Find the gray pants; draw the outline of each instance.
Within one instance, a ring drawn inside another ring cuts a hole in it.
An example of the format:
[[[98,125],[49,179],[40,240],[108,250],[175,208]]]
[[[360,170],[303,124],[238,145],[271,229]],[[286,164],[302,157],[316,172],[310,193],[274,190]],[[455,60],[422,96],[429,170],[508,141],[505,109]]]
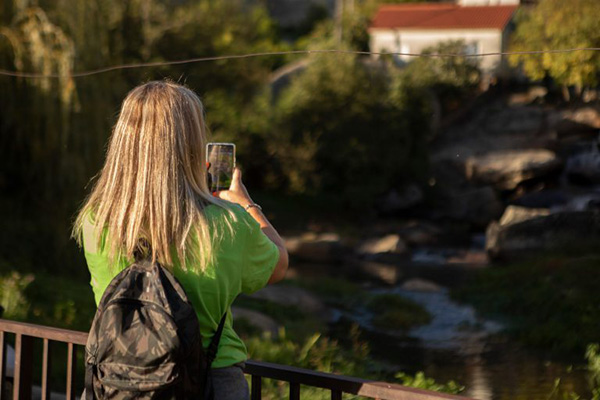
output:
[[[241,366],[233,366],[231,367],[212,369],[210,373],[212,380],[214,391],[214,396],[215,400],[249,400],[249,388]]]

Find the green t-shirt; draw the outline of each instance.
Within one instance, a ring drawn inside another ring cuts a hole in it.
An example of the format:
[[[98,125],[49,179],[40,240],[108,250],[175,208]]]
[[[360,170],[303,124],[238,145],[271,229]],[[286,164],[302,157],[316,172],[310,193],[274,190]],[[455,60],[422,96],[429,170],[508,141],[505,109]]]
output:
[[[227,316],[217,355],[212,365],[213,368],[223,368],[247,360],[247,349],[234,330],[231,309],[231,304],[240,293],[252,293],[266,285],[278,261],[279,251],[275,244],[265,236],[257,222],[239,206],[231,207],[238,220],[234,222],[227,211],[217,205],[210,205],[204,209],[206,218],[216,222],[223,222],[227,217],[233,225],[233,234],[223,228],[223,238],[215,248],[214,264],[209,264],[204,272],[183,271],[178,264],[170,268],[183,287],[197,314],[200,324],[204,347],[207,347],[223,315],[227,310]],[[107,252],[102,243],[99,248],[95,243],[93,222],[89,221],[89,225],[84,226],[83,243],[86,261],[91,275],[91,284],[97,305],[110,281],[132,261],[124,259],[118,260],[117,265],[110,269]]]

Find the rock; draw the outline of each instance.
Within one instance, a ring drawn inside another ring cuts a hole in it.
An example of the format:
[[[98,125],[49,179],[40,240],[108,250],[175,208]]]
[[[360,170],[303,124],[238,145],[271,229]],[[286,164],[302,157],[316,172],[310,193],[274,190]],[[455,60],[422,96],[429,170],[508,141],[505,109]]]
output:
[[[504,206],[500,200],[495,190],[492,187],[486,186],[485,187],[473,188],[467,189],[449,198],[444,208],[444,214],[448,217],[460,221],[466,221],[477,227],[485,227],[492,221],[498,218],[502,213]]]
[[[534,209],[522,207],[514,206],[508,206],[501,218],[499,222],[500,226],[504,226],[514,224],[542,216],[550,215],[550,210],[546,209]]]
[[[551,189],[549,190],[543,190],[524,194],[514,201],[514,205],[529,208],[552,208],[561,206],[565,204],[569,201],[569,196],[564,191]]]
[[[494,222],[487,229],[487,236],[486,249],[491,258],[505,260],[520,260],[528,256],[534,256],[544,252],[555,251],[596,241],[600,241],[600,213],[596,211],[582,211],[576,212],[564,211],[550,214],[548,210],[525,210],[517,206],[515,210],[509,210],[498,223]]]
[[[396,265],[377,262],[351,259],[353,260],[348,260],[347,267],[351,268],[350,273],[358,279],[365,279],[387,284],[390,285],[395,285],[401,279],[402,275],[401,271]]]
[[[232,307],[232,312],[234,320],[235,321],[242,319],[246,320],[249,324],[263,332],[269,332],[272,338],[277,338],[279,330],[279,324],[275,320],[268,316],[260,312],[248,309],[237,307]]]
[[[573,198],[566,204],[559,209],[561,211],[585,211],[600,210],[600,193],[592,193],[592,194],[577,196]]]
[[[531,103],[539,99],[543,99],[548,93],[547,87],[539,86],[531,86],[527,92],[521,93],[515,93],[510,95],[508,99],[507,103],[512,106],[517,105],[523,105]]]
[[[492,221],[497,219],[502,213],[504,207],[494,189],[490,186],[475,186],[466,179],[464,164],[446,161],[439,161],[433,165],[433,172],[435,176],[434,184],[436,192],[436,203],[434,214],[435,218],[448,218],[463,222],[469,222],[477,228],[484,228]]]
[[[407,246],[400,236],[397,234],[391,234],[383,237],[370,239],[364,242],[358,247],[357,251],[359,254],[372,255],[384,253],[403,254],[407,252]]]
[[[422,279],[418,278],[414,278],[408,280],[401,285],[401,289],[409,291],[432,292],[440,292],[443,288],[435,283]]]
[[[418,186],[413,184],[414,185],[409,185],[400,190],[392,190],[379,201],[375,206],[382,212],[388,214],[404,211],[419,204],[423,199],[423,192]]]
[[[414,222],[402,227],[399,231],[399,233],[404,240],[409,244],[414,247],[433,244],[438,241],[438,237],[442,234],[442,230],[438,226],[423,222]]]
[[[260,299],[286,306],[292,306],[296,307],[303,312],[323,317],[328,317],[329,311],[319,297],[304,289],[292,286],[280,285],[270,285],[250,295],[251,298]]]
[[[600,129],[600,111],[595,107],[587,106],[576,109],[560,111],[549,114],[548,119],[548,125],[550,129],[556,131],[559,136],[570,135],[578,131],[592,131]]]
[[[290,255],[307,261],[316,262],[340,262],[344,247],[341,242],[339,235],[332,233],[325,233],[321,234],[311,233],[307,233],[300,236],[284,238],[285,245]]]
[[[562,168],[562,163],[555,153],[544,149],[534,149],[532,150],[517,150],[492,152],[482,156],[469,157],[465,165],[465,170],[467,178],[474,182],[493,185],[498,188],[504,190],[513,190],[521,183],[530,179],[543,177],[557,172]]]
[[[566,168],[565,168],[567,176],[572,182],[582,184],[589,184],[600,183],[600,152],[596,148],[591,151],[574,155],[567,160]]]
[[[446,261],[446,256],[440,253],[425,249],[419,249],[413,253],[412,258],[412,262],[417,263],[424,264],[437,265],[441,265],[446,264],[447,260]]]
[[[503,107],[488,115],[485,120],[483,128],[489,133],[512,134],[525,134],[538,132],[544,124],[545,116],[543,107],[523,106],[515,106],[513,107]]]

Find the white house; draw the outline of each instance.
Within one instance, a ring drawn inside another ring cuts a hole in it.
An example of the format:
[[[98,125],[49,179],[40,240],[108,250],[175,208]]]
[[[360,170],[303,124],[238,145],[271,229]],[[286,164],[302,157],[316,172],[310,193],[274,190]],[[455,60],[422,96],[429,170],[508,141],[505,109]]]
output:
[[[465,51],[467,54],[494,53],[506,51],[511,20],[519,5],[519,0],[459,0],[458,3],[409,3],[390,5],[381,5],[369,28],[370,38],[370,48],[372,52],[385,52],[419,54],[426,48],[448,40],[463,40],[466,45]],[[492,75],[502,75],[506,70],[506,62],[502,56],[489,56],[478,59],[483,72]],[[400,61],[409,61],[412,56],[398,56]]]

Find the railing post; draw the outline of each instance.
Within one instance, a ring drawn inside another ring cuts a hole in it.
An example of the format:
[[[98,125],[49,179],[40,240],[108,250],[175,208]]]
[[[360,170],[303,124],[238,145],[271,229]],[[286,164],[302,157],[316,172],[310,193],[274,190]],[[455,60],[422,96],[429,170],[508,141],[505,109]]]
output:
[[[261,377],[257,375],[252,375],[251,382],[251,400],[261,400],[262,392],[262,386]]]
[[[72,343],[68,343],[67,373],[66,398],[68,400],[75,400],[75,386],[76,364],[76,346]]]
[[[4,331],[1,331],[0,334],[0,400],[6,400],[8,397],[6,381],[6,355],[7,351],[6,342],[6,336]]]
[[[342,392],[338,390],[332,390],[331,393],[331,400],[342,400]]]
[[[43,341],[43,348],[42,371],[42,377],[41,400],[50,400],[50,395],[51,391],[49,379],[51,371],[51,353],[52,355],[49,339],[45,338]]]
[[[290,391],[289,399],[292,400],[300,400],[300,384],[298,383],[292,382],[291,381],[289,385]]]
[[[16,334],[15,351],[14,379],[13,392],[13,400],[26,399],[31,399],[32,379],[33,355],[33,338],[22,334]]]

